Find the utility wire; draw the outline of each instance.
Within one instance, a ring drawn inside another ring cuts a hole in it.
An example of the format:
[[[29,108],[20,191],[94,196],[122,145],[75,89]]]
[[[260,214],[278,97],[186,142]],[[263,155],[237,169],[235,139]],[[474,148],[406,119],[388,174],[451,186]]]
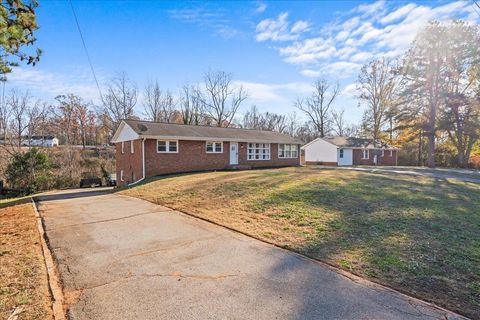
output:
[[[472,6],[474,10],[479,16],[480,18],[480,13],[477,9],[476,7],[475,9],[475,6],[479,8],[478,9],[480,9],[480,5],[476,0],[472,0],[472,1],[474,5],[472,5]]]
[[[103,102],[103,97],[102,93],[95,71],[84,39],[80,26],[75,10],[73,5],[72,0],[68,0],[73,14],[78,31],[85,51],[89,65],[93,75],[97,88],[98,89],[101,101]]]

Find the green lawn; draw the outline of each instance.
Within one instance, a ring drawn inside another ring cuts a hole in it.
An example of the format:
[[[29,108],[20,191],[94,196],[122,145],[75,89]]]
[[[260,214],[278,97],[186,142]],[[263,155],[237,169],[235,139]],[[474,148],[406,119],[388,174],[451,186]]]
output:
[[[121,192],[160,204],[186,211],[329,263],[365,277],[433,302],[471,317],[480,319],[480,185],[454,180],[446,180],[398,175],[374,174],[350,171],[341,171],[313,168],[286,168],[282,169],[203,173],[161,178]]]

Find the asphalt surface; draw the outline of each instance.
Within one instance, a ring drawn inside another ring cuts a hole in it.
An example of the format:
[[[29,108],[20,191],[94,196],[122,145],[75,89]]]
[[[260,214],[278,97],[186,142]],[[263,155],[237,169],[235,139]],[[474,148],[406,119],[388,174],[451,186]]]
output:
[[[43,217],[50,246],[57,262],[71,319],[329,319],[455,319],[455,315],[393,291],[359,279],[353,280],[315,261],[212,224],[142,200],[102,192],[74,191],[68,193],[52,194],[39,197],[39,209]]]
[[[383,174],[404,175],[427,177],[446,180],[451,179],[475,183],[480,183],[480,170],[475,170],[447,168],[438,168],[414,167],[392,166],[345,166],[341,167],[323,166],[318,166],[319,168],[337,170],[349,170]]]

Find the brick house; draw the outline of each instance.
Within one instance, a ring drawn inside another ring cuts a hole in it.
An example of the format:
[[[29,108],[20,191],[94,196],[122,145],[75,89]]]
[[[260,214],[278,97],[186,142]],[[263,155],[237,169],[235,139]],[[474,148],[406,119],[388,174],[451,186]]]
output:
[[[397,166],[397,153],[398,149],[387,144],[380,142],[374,143],[373,139],[358,138],[338,136],[318,138],[302,146],[301,149],[304,154],[305,164],[318,164],[338,166],[361,165],[380,165]]]
[[[164,123],[134,120],[123,120],[119,126],[112,140],[116,149],[116,164],[117,182],[119,186],[138,182],[146,178],[165,174],[200,171],[232,169],[244,169],[268,167],[296,166],[300,164],[299,151],[301,142],[289,136],[271,131],[231,128],[225,128]]]

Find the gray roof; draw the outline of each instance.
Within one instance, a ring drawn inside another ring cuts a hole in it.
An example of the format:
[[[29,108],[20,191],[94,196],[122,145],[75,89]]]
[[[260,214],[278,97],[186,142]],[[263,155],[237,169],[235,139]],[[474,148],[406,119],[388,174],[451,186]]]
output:
[[[339,147],[350,148],[374,149],[395,149],[394,147],[387,144],[379,140],[375,148],[373,139],[364,138],[360,138],[341,136],[329,136],[322,139]]]
[[[224,141],[255,142],[274,143],[287,143],[302,144],[302,142],[290,136],[276,132],[263,130],[259,130],[235,128],[227,128],[203,126],[176,124],[126,119],[125,121],[139,136],[153,137],[174,138],[187,140],[191,139],[196,140],[200,140],[204,138],[213,139],[218,139]]]

